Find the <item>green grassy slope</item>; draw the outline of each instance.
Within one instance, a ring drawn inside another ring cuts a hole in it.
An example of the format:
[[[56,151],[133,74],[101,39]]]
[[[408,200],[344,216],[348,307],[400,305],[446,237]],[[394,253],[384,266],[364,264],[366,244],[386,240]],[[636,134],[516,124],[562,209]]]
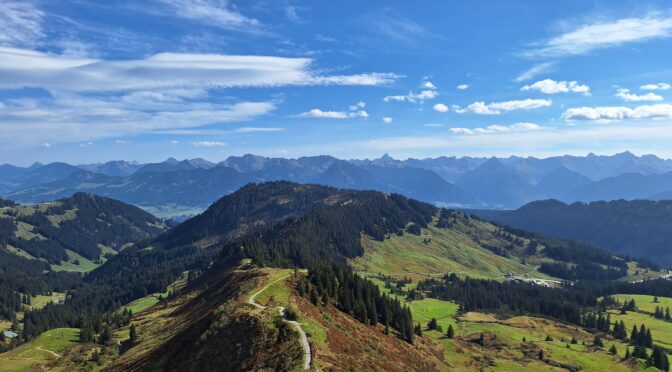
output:
[[[525,264],[517,254],[523,255],[524,247],[516,247],[507,258],[482,247],[486,246],[506,248],[511,244],[495,233],[497,228],[489,223],[473,219],[461,220],[449,228],[440,228],[432,224],[419,235],[404,233],[402,237],[391,233],[382,243],[363,235],[362,242],[365,252],[363,256],[350,261],[356,271],[364,273],[395,275],[407,275],[413,278],[442,275],[449,272],[454,272],[461,276],[503,280],[505,273],[511,273],[541,278],[550,277],[537,271],[536,265]],[[522,237],[523,245],[528,243]]]
[[[9,372],[12,371],[24,371],[43,370],[50,363],[59,359],[64,351],[70,347],[78,343],[79,333],[79,329],[69,328],[57,328],[44,333],[34,340],[8,352],[0,354],[0,370]]]

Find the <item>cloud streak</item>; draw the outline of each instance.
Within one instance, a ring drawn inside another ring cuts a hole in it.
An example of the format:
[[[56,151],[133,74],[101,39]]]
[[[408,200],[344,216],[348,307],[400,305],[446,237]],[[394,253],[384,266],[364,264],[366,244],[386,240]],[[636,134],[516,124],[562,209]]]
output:
[[[613,21],[592,23],[582,25],[573,30],[564,33],[537,44],[531,49],[521,54],[526,57],[562,57],[586,54],[596,50],[620,46],[628,43],[639,42],[670,37],[672,30],[672,18],[655,13],[651,13],[643,17],[624,18]]]
[[[656,104],[652,105],[645,105],[632,108],[617,106],[589,107],[570,108],[563,113],[562,118],[568,121],[603,121],[626,120],[657,119],[672,119],[672,104]]]
[[[514,100],[510,101],[486,103],[481,101],[474,102],[464,107],[455,106],[454,111],[461,114],[469,113],[483,115],[498,115],[504,112],[519,110],[529,110],[551,106],[552,102],[551,100],[543,99],[526,99],[522,100]]]
[[[453,134],[464,135],[484,134],[491,133],[499,133],[504,132],[519,131],[536,130],[540,128],[539,125],[532,123],[521,122],[510,125],[502,126],[504,125],[492,125],[485,127],[473,128],[475,129],[456,127],[458,128],[450,128],[450,130]]]
[[[174,53],[159,53],[143,59],[129,60],[106,60],[75,58],[16,48],[0,47],[0,88],[9,89],[28,87],[40,87],[50,90],[58,90],[84,92],[94,92],[180,88],[203,88],[262,87],[316,85],[383,85],[396,80],[398,76],[391,73],[377,73],[335,76],[320,76],[311,71],[310,66],[313,60],[306,58],[293,58],[266,56]]]

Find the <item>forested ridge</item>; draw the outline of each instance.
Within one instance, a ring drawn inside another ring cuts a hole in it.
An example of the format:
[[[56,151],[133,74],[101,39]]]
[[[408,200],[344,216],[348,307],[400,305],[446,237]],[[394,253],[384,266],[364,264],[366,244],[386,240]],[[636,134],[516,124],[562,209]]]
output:
[[[530,203],[516,210],[497,213],[484,213],[488,218],[500,223],[546,235],[577,239],[604,248],[621,255],[625,255],[654,258],[659,262],[672,265],[672,255],[668,248],[672,242],[672,201],[666,200],[657,201],[641,200],[631,200],[599,201],[588,203],[578,203],[566,204],[556,200],[547,200]]]

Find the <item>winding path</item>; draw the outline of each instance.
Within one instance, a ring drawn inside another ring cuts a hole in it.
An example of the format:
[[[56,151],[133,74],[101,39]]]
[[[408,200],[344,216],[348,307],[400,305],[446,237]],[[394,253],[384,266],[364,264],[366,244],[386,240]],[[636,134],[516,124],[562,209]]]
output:
[[[312,357],[311,356],[311,351],[307,336],[305,332],[302,328],[299,322],[286,319],[285,308],[280,306],[278,307],[279,313],[285,323],[292,325],[296,329],[300,336],[300,341],[301,345],[304,350],[304,370],[309,370]],[[270,286],[275,283],[285,279],[290,276],[287,275],[280,278],[269,283],[264,287],[260,290],[252,295],[248,298],[247,303],[259,309],[265,309],[266,307],[256,302],[256,297]]]

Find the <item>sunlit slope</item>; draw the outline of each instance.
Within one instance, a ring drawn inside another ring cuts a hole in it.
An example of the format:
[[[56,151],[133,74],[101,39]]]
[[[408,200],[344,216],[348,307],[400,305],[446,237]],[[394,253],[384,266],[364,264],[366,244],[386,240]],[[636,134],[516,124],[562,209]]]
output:
[[[350,261],[356,271],[376,274],[381,273],[391,275],[407,275],[413,277],[422,277],[438,275],[453,272],[459,275],[477,278],[501,279],[508,273],[543,278],[549,277],[537,271],[537,266],[525,263],[525,248],[530,243],[526,239],[518,238],[519,246],[500,235],[497,227],[484,221],[470,218],[455,212],[453,222],[449,227],[437,227],[437,221],[431,224],[418,235],[406,232],[401,236],[394,234],[388,235],[384,241],[377,241],[363,234],[361,241],[365,254]],[[491,249],[506,251],[506,256],[494,253]]]

